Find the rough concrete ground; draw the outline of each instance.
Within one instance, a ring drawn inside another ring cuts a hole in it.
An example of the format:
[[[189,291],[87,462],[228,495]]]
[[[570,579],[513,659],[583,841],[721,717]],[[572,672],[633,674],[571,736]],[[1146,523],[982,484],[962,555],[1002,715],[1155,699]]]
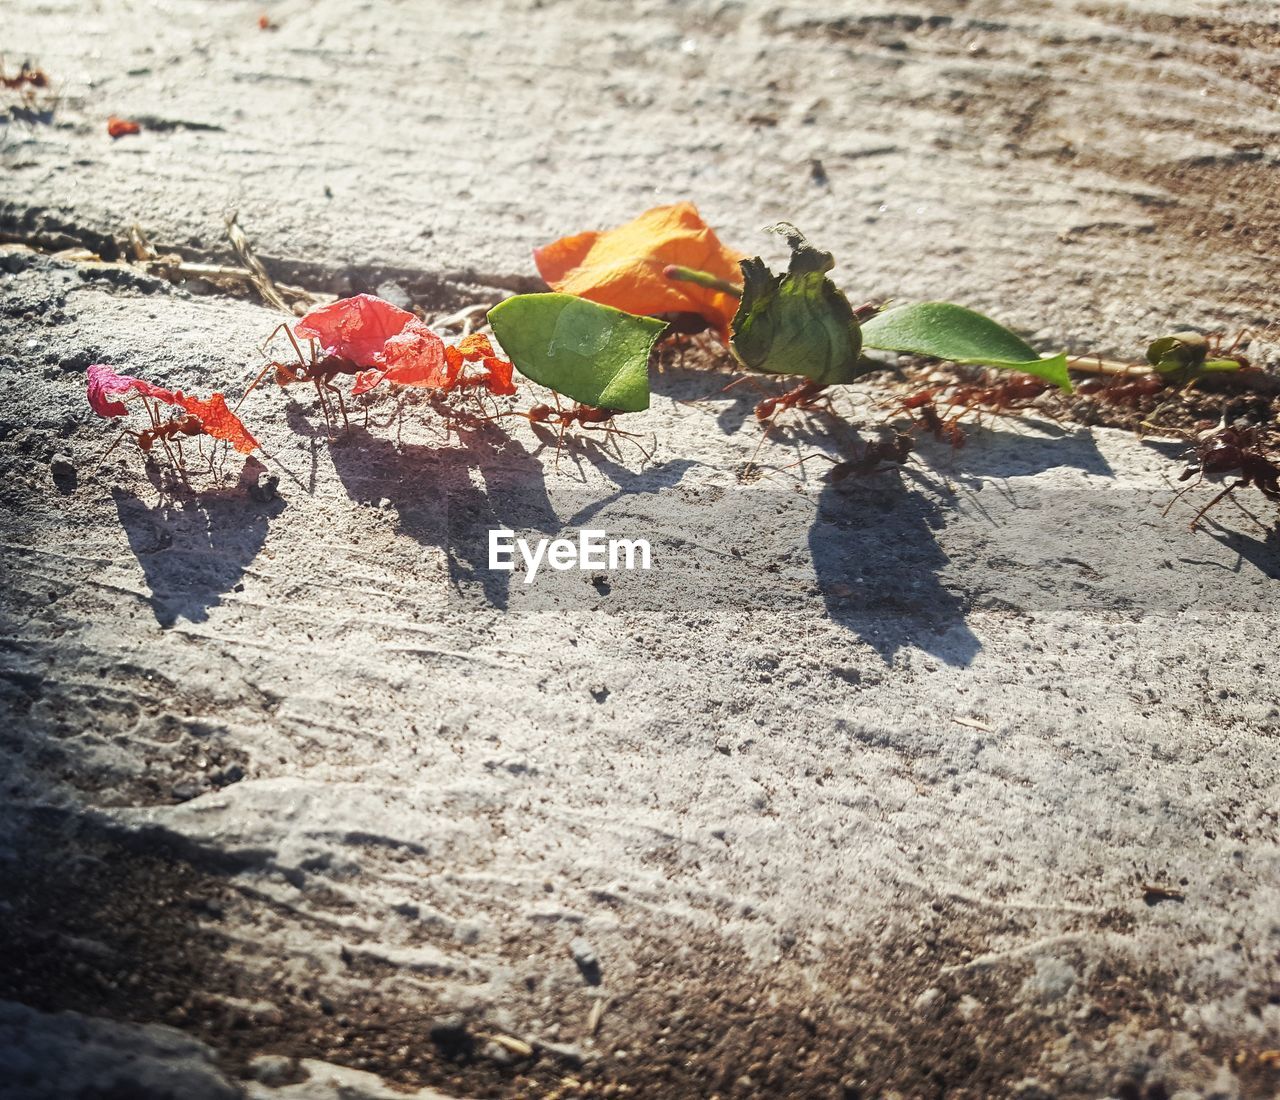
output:
[[[906,472],[833,485],[787,464],[839,446],[883,391],[864,387],[764,443],[768,479],[741,480],[759,441],[748,391],[725,392],[706,347],[655,377],[655,404],[634,429],[658,440],[654,464],[579,439],[560,460],[532,428],[460,421],[448,436],[429,406],[374,404],[371,424],[329,445],[314,404],[265,387],[243,409],[282,480],[278,500],[254,500],[229,459],[188,489],[153,481],[132,452],[89,474],[111,432],[83,406],[83,368],[100,360],[188,389],[247,383],[279,313],[124,270],[9,251],[0,301],[3,412],[4,730],[5,1090],[16,1096],[436,1095],[1265,1097],[1276,1093],[1280,1021],[1273,634],[1276,539],[1228,504],[1201,534],[1162,514],[1181,447],[1066,423],[990,421],[959,454],[928,446]],[[3,140],[0,231],[43,249],[81,245],[111,259],[135,219],[163,251],[227,261],[221,213],[233,205],[277,277],[336,293],[396,281],[428,315],[535,284],[528,248],[568,231],[617,223],[655,202],[691,197],[734,245],[774,249],[757,228],[784,215],[837,254],[851,296],[949,297],[995,313],[1041,343],[1129,357],[1171,324],[1254,330],[1253,360],[1274,366],[1278,26],[1268,5],[1001,3],[860,6],[661,4],[272,6],[279,31],[259,31],[253,5],[17,6],[6,61],[30,55],[61,82],[53,115],[12,107]],[[595,525],[653,541],[653,574],[546,577],[528,588],[484,569],[483,532],[501,522],[532,532]],[[145,133],[111,144],[105,115],[139,117]]]

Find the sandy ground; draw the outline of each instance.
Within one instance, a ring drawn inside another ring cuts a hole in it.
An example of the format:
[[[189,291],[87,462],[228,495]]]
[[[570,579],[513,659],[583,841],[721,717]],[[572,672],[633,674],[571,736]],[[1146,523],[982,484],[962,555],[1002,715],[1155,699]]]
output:
[[[0,541],[4,542],[0,858],[6,965],[0,973],[0,1095],[291,1098],[436,1096],[1171,1097],[1273,1097],[1280,1079],[1280,867],[1277,825],[1274,505],[1243,496],[1265,527],[1227,503],[1198,534],[1185,525],[1208,485],[1164,518],[1182,446],[1064,420],[989,420],[959,453],[927,441],[905,471],[832,483],[795,459],[848,445],[848,422],[882,419],[885,389],[868,384],[778,431],[759,449],[749,388],[721,392],[725,362],[705,342],[655,376],[654,408],[631,423],[655,457],[588,435],[563,452],[523,422],[488,424],[382,400],[333,444],[308,396],[263,386],[244,405],[279,492],[249,492],[262,471],[226,457],[185,489],[147,470],[129,447],[91,473],[112,432],[84,406],[83,369],[100,360],[176,387],[243,389],[280,314],[246,298],[48,253],[73,246],[115,260],[136,220],[159,249],[196,262],[232,262],[222,216],[233,207],[275,277],[332,294],[384,287],[434,316],[538,285],[528,250],[566,232],[616,223],[657,202],[691,198],[730,243],[779,255],[758,227],[785,216],[841,258],[836,275],[853,297],[952,298],[992,312],[1041,344],[1134,358],[1151,336],[1183,324],[1254,333],[1253,362],[1280,365],[1275,258],[1280,241],[1280,24],[1270,3],[965,3],[772,6],[726,3],[275,4],[267,32],[251,4],[20,3],[6,9],[5,63],[29,56],[55,77],[56,107],[10,100],[0,148],[0,236],[26,246],[0,251]],[[542,575],[534,585],[486,569],[485,533],[498,524],[541,534],[592,526],[653,543],[651,573]],[[140,119],[144,134],[112,143],[106,115]]]

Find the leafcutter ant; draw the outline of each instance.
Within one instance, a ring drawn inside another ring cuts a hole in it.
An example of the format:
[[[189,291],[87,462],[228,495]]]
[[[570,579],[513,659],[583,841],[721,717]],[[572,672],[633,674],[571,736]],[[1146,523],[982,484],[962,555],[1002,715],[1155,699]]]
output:
[[[1268,499],[1280,501],[1280,468],[1266,456],[1254,428],[1221,426],[1201,434],[1196,442],[1194,459],[1179,476],[1179,482],[1196,477],[1196,481],[1179,491],[1164,509],[1165,515],[1180,498],[1207,475],[1228,475],[1239,472],[1239,480],[1229,483],[1195,514],[1190,524],[1191,530],[1196,530],[1201,519],[1218,503],[1237,489],[1253,485]]]
[[[361,370],[356,364],[337,356],[318,357],[316,340],[310,340],[310,359],[305,358],[298,342],[288,323],[281,323],[269,336],[263,346],[267,347],[282,330],[288,338],[297,356],[297,366],[272,360],[268,362],[249,385],[236,406],[236,411],[269,371],[274,371],[276,382],[282,387],[294,384],[310,382],[314,385],[331,434],[335,429],[330,405],[326,393],[335,393],[345,428],[350,427],[342,390],[332,382],[339,375],[356,375]]]
[[[185,470],[181,447],[181,436],[196,437],[205,434],[205,428],[198,416],[187,413],[163,421],[152,401],[143,396],[142,403],[151,422],[151,427],[136,432],[130,429],[122,429],[121,433],[102,455],[94,469],[94,474],[104,464],[109,456],[126,437],[133,438],[142,452],[150,458],[154,447],[157,442],[163,447],[170,460],[171,465],[180,470]],[[177,450],[176,458],[169,444],[171,440]]]
[[[826,478],[833,482],[839,482],[851,476],[866,476],[876,472],[888,465],[902,465],[906,463],[913,448],[913,441],[910,434],[894,430],[892,436],[861,443],[861,451],[856,451],[852,456],[839,459],[821,453],[808,456],[793,465],[801,465],[810,458],[821,458],[833,464]]]
[[[1095,396],[1108,402],[1134,408],[1142,404],[1145,400],[1166,388],[1166,382],[1160,375],[1153,373],[1135,377],[1132,381],[1122,382],[1115,377],[1110,378],[1094,377],[1085,379],[1075,385],[1075,393],[1084,396]]]
[[[899,405],[909,416],[914,426],[921,427],[933,435],[936,440],[947,443],[953,448],[958,448],[964,445],[966,438],[958,423],[958,416],[944,419],[938,411],[935,401],[937,390],[924,390],[903,400]]]
[[[758,402],[754,409],[756,420],[763,421],[771,419],[778,411],[793,408],[808,409],[815,405],[818,397],[828,389],[827,385],[810,380],[806,381],[778,396],[765,398]]]
[[[566,410],[560,404],[559,395],[555,395],[555,407],[542,403],[533,406],[527,411],[513,410],[497,414],[493,419],[503,416],[517,416],[528,420],[533,424],[545,424],[559,427],[556,444],[556,465],[557,469],[565,435],[569,427],[576,423],[586,430],[602,430],[609,436],[628,438],[644,457],[646,462],[652,461],[652,453],[640,444],[636,435],[619,429],[614,422],[616,416],[621,415],[618,410],[577,404]]]

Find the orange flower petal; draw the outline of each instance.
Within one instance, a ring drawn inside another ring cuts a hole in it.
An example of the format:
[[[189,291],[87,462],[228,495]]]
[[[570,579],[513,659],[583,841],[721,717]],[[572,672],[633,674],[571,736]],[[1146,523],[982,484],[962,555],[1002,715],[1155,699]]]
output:
[[[461,339],[455,347],[464,360],[475,361],[494,356],[495,352],[487,335],[483,333],[473,333]]]
[[[697,269],[736,284],[741,282],[739,262],[745,255],[723,245],[690,202],[651,209],[625,225],[603,233],[582,233],[562,239],[533,252],[540,274],[554,290],[575,295],[638,315],[672,312],[696,313],[718,328],[725,340],[739,301],[729,294],[665,278],[664,269],[673,264]]]
[[[486,356],[482,362],[488,373],[486,387],[490,393],[496,396],[510,396],[516,394],[516,387],[513,381],[513,363],[495,356]]]

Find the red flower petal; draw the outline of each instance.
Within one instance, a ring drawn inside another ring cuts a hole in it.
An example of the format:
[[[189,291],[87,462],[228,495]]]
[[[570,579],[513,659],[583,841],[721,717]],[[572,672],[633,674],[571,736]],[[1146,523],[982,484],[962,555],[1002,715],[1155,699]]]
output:
[[[237,452],[248,454],[257,448],[258,444],[239,419],[228,407],[222,394],[216,391],[206,402],[179,392],[174,395],[174,402],[200,420],[206,434],[216,439],[231,443]]]
[[[357,373],[351,392],[354,397],[371,391],[386,378],[387,371],[372,369]]]
[[[403,385],[414,385],[432,388],[450,388],[452,383],[450,363],[443,340],[420,320],[412,319],[401,332],[386,341],[382,354],[386,369],[385,376],[387,381]]]
[[[106,365],[94,364],[89,367],[87,373],[87,395],[90,405],[97,414],[104,417],[126,416],[128,410],[122,401],[111,398],[126,398],[132,393],[155,398],[168,404],[176,403],[174,392],[137,378],[119,375]]]
[[[325,356],[338,356],[360,367],[383,366],[382,351],[387,341],[403,331],[408,324],[416,320],[414,315],[372,295],[361,294],[309,311],[295,326],[295,333],[303,339],[317,339]]]

